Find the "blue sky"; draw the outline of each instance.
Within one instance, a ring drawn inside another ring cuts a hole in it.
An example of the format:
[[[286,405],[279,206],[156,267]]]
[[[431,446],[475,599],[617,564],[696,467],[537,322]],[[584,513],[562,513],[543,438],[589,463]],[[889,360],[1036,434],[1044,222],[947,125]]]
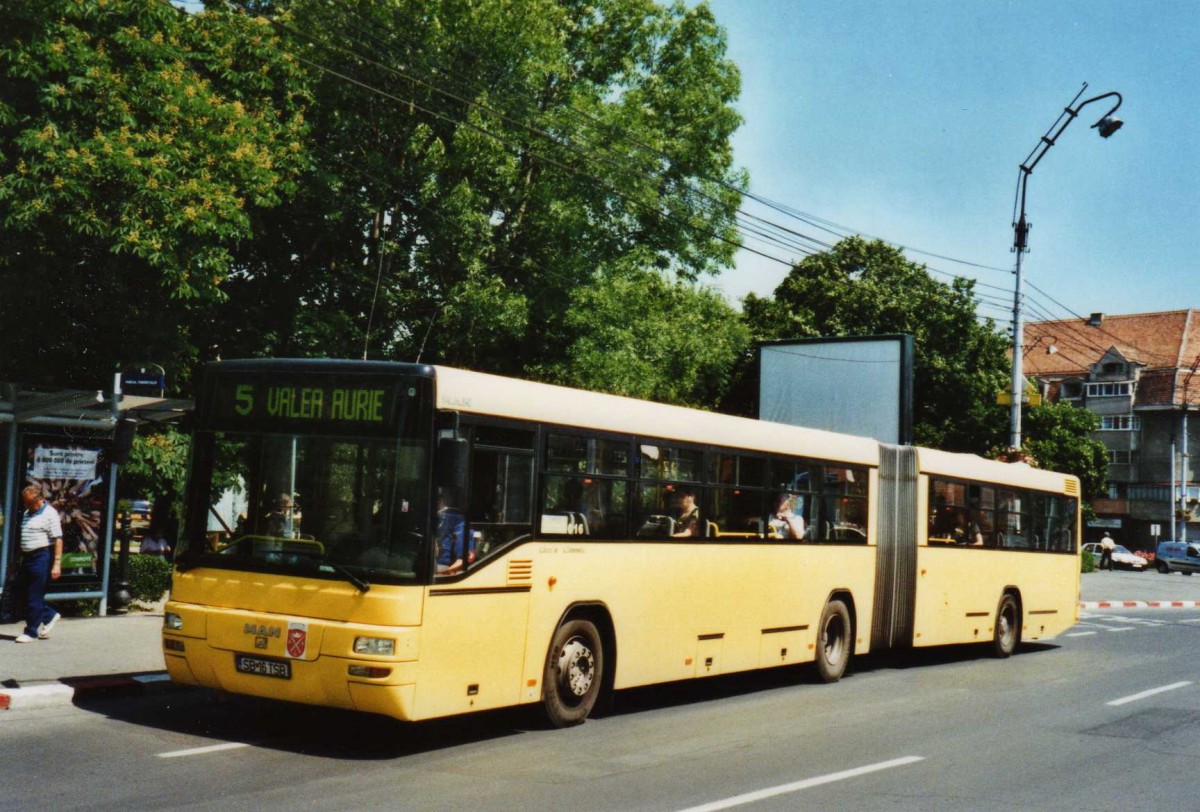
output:
[[[940,271],[979,279],[985,298],[979,312],[1003,322],[1011,318],[1012,216],[1019,166],[1086,81],[1086,98],[1116,90],[1122,94],[1124,128],[1106,141],[1089,128],[1112,105],[1102,101],[1086,106],[1029,178],[1027,214],[1032,227],[1023,276],[1041,291],[1030,289],[1026,318],[1068,318],[1071,314],[1148,312],[1200,306],[1200,296],[1192,293],[1200,258],[1200,91],[1196,42],[1200,42],[1200,4],[1189,2],[906,0],[709,0],[717,19],[728,33],[728,55],[741,69],[743,126],[734,139],[737,164],[749,170],[753,192],[807,213],[901,245],[1002,269],[983,270],[919,254],[909,256]],[[787,272],[787,266],[741,252],[736,265],[713,282],[734,300],[751,291],[768,296]],[[831,235],[748,204],[746,209],[823,239]],[[764,248],[786,260],[789,251]]]

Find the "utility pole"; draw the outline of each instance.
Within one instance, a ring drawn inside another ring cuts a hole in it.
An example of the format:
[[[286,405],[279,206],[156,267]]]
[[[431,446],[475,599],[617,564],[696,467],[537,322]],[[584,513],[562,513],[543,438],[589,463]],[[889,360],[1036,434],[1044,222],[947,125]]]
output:
[[[1019,167],[1020,171],[1013,213],[1020,212],[1013,220],[1014,236],[1013,250],[1016,254],[1013,315],[1013,348],[1010,417],[1010,447],[1020,450],[1022,443],[1022,400],[1024,393],[1023,358],[1022,283],[1022,255],[1028,251],[1028,225],[1025,209],[1028,179],[1039,162],[1085,106],[1105,98],[1116,97],[1116,103],[1092,128],[1097,129],[1100,136],[1107,139],[1124,124],[1112,115],[1122,104],[1122,96],[1115,91],[1090,98],[1075,104],[1089,86],[1085,82],[1079,92]]]

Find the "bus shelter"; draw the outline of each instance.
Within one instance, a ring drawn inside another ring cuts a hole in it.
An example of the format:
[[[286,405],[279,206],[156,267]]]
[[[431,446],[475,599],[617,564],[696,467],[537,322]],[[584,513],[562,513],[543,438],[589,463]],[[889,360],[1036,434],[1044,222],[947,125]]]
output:
[[[115,377],[112,392],[37,388],[0,382],[0,591],[7,588],[20,551],[21,492],[28,484],[38,485],[62,518],[64,539],[62,576],[48,587],[46,600],[100,599],[100,615],[106,614],[112,561],[118,464],[122,450],[126,453],[139,424],[180,419],[191,409],[191,401],[121,393],[121,377]]]

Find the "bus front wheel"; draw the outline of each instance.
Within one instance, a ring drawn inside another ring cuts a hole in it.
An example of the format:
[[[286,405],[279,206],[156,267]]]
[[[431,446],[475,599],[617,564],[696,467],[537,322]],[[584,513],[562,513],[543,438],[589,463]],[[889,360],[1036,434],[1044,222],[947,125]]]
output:
[[[561,728],[580,724],[585,720],[596,704],[601,689],[604,659],[600,635],[595,625],[588,620],[576,619],[562,624],[555,633],[547,658],[543,680],[543,707],[547,718],[552,727]]]
[[[1013,595],[1007,593],[1002,596],[999,604],[994,628],[993,651],[994,655],[999,658],[1007,658],[1015,652],[1019,640],[1020,618],[1019,608]]]
[[[828,683],[836,682],[843,676],[847,667],[852,647],[852,625],[848,608],[843,601],[836,599],[830,601],[823,611],[818,630],[816,657],[817,671],[822,681]]]

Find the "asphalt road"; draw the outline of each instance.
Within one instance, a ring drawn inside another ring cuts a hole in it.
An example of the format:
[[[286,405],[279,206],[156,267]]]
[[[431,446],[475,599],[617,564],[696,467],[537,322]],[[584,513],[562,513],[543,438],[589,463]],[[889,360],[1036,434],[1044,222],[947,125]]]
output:
[[[1085,611],[1079,625],[1051,644],[1036,644],[1004,662],[973,648],[942,649],[903,656],[859,658],[853,673],[837,685],[820,685],[807,667],[626,692],[618,697],[614,714],[562,732],[540,729],[526,712],[509,711],[411,726],[361,715],[238,698],[223,700],[207,690],[172,690],[132,699],[106,699],[68,708],[7,712],[0,721],[0,807],[7,809],[322,809],[519,810],[563,807],[605,810],[1103,810],[1183,810],[1197,807],[1196,753],[1200,751],[1200,679],[1193,657],[1200,639],[1200,609]]]

